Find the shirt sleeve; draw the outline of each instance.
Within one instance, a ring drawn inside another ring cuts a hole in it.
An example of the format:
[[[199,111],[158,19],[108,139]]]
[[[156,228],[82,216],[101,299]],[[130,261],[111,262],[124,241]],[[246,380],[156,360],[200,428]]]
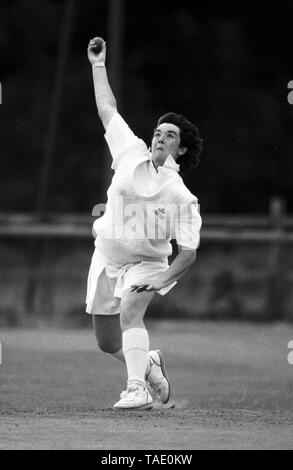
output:
[[[122,117],[119,113],[116,113],[110,121],[105,134],[105,138],[109,147],[113,160],[112,170],[115,168],[115,163],[121,154],[139,140],[138,139]]]
[[[199,213],[199,206],[196,197],[193,201],[187,204],[181,204],[179,210],[179,214],[176,226],[175,233],[176,240],[177,244],[190,249],[195,250],[199,247],[200,239],[200,230],[202,225],[202,221],[201,217]]]

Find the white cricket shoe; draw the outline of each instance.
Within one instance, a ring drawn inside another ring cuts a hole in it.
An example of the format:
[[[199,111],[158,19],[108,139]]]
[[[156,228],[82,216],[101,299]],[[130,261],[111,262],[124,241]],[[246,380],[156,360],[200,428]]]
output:
[[[162,352],[159,350],[154,351],[149,351],[148,355],[150,363],[146,373],[146,380],[150,387],[155,393],[160,403],[165,404],[169,401],[170,395],[170,385]]]
[[[120,396],[120,400],[114,404],[114,408],[119,409],[133,409],[144,410],[152,408],[152,398],[147,388],[134,382],[129,384],[128,385],[127,390],[122,392]]]

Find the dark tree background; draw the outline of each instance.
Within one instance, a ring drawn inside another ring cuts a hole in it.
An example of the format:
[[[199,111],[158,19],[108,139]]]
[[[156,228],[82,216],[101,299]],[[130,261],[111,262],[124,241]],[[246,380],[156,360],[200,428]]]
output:
[[[293,146],[293,108],[287,101],[288,83],[293,77],[291,46],[293,8],[290,1],[268,2],[189,1],[126,0],[122,95],[118,108],[136,133],[149,142],[153,127],[159,115],[172,110],[184,114],[198,125],[205,143],[202,161],[197,170],[185,177],[186,183],[199,198],[203,211],[224,213],[267,212],[269,197],[279,195],[286,199],[289,210],[293,210],[293,164],[291,155]],[[49,0],[2,0],[0,7],[0,79],[3,90],[3,103],[0,107],[0,141],[1,163],[0,186],[0,211],[32,211],[36,208],[37,191],[48,123],[48,114],[61,26],[64,12],[64,2]],[[76,0],[72,40],[66,70],[57,140],[50,182],[47,209],[57,211],[73,211],[89,213],[94,204],[105,201],[105,182],[109,179],[110,163],[103,169],[102,156],[104,151],[103,130],[96,113],[91,72],[86,53],[89,38],[99,34],[107,40],[108,8],[107,0]]]

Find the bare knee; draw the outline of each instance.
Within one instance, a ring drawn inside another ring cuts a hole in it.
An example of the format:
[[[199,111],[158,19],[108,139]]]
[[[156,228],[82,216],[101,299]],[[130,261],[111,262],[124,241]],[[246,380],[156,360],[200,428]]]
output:
[[[115,343],[111,341],[107,338],[101,337],[97,337],[97,343],[99,348],[102,352],[110,354],[114,354],[121,350],[122,346],[122,344],[120,343]]]
[[[121,322],[121,330],[124,331],[130,328],[140,328],[144,327],[143,315],[139,315],[137,312],[125,311],[123,315],[121,315],[120,324]]]
[[[109,354],[113,354],[121,350],[122,347],[121,330],[119,318],[119,314],[114,316],[94,316],[93,319],[94,330],[97,341],[98,346],[100,350],[104,352]]]
[[[126,294],[122,299],[120,307],[121,309],[120,314],[120,318],[121,330],[124,331],[130,328],[144,328],[144,317],[147,307],[153,296],[153,292],[145,292],[140,294],[131,292]]]

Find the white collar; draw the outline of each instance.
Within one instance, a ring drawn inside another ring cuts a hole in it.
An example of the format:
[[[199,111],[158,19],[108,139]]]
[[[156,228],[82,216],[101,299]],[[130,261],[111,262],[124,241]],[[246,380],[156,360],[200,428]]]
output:
[[[163,167],[173,169],[178,172],[180,171],[180,165],[176,163],[175,159],[173,158],[171,154],[170,154],[165,161]]]
[[[178,172],[180,171],[180,165],[176,163],[175,159],[173,158],[171,154],[165,159],[164,165],[160,165],[157,169],[158,172],[164,168],[172,169]],[[150,157],[151,159],[151,155],[150,153]]]

